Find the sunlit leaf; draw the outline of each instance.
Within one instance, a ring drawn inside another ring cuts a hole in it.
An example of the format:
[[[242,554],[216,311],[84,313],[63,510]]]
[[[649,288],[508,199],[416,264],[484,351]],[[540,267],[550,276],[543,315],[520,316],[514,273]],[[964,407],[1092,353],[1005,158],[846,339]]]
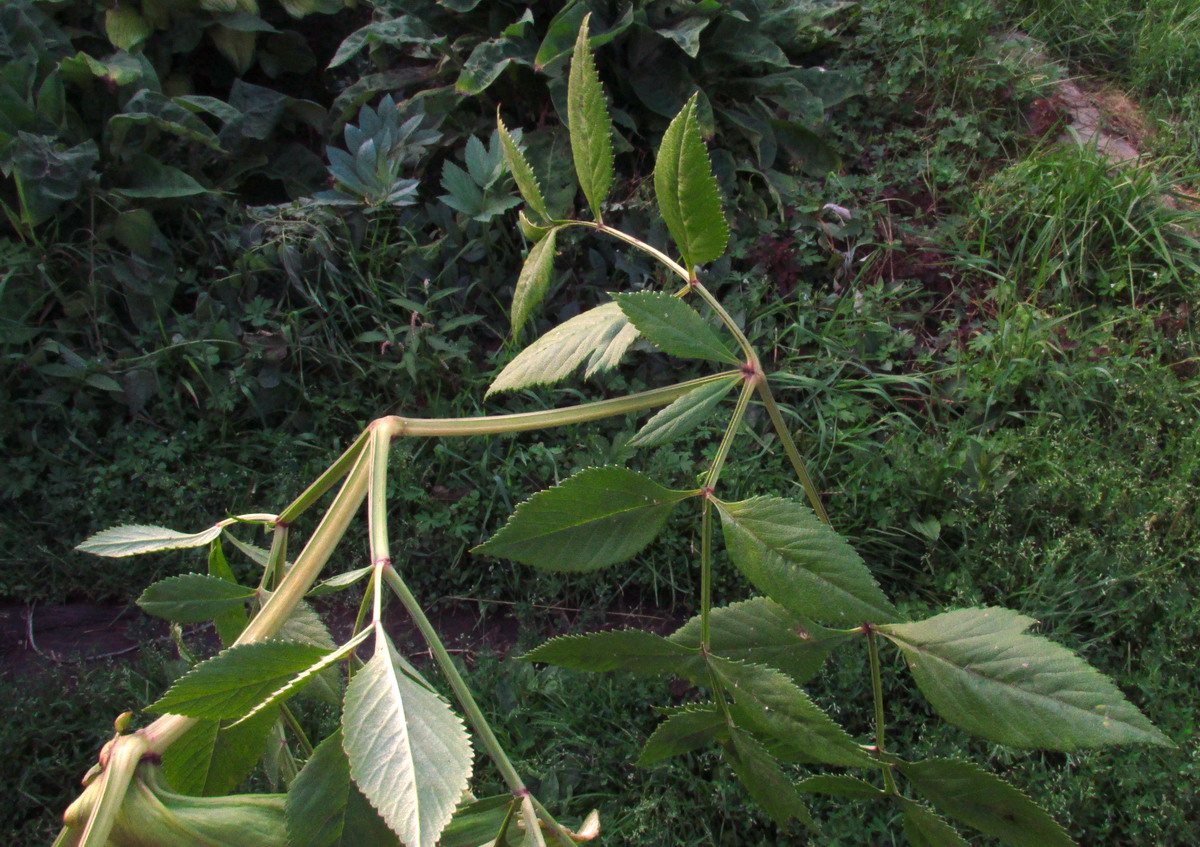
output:
[[[585,196],[596,220],[603,220],[601,206],[605,202],[613,180],[612,126],[600,81],[588,42],[589,21],[586,16],[577,36],[569,73],[567,103],[567,120],[576,172]]]
[[[197,547],[207,544],[221,534],[222,526],[214,526],[197,533],[183,533],[162,527],[141,525],[117,526],[95,534],[77,546],[77,550],[107,557],[121,557],[171,549]]]
[[[556,243],[557,229],[551,229],[549,233],[531,247],[524,263],[516,285],[513,299],[511,320],[514,336],[519,333],[531,313],[544,298],[552,275]]]
[[[551,218],[547,210],[541,188],[531,166],[502,121],[497,114],[497,127],[506,163],[523,198],[531,210],[543,220],[547,220]]]
[[[666,130],[656,161],[654,175],[655,192],[661,213],[689,271],[696,265],[713,261],[724,253],[728,240],[728,229],[721,207],[720,197],[700,131],[696,108],[697,100],[694,94]]]
[[[612,295],[615,301],[645,339],[670,356],[701,359],[739,365],[740,361],[721,340],[713,329],[696,310],[678,298],[662,292],[645,291]]]
[[[732,388],[740,382],[740,376],[732,375],[726,378],[703,384],[683,395],[650,418],[627,444],[632,447],[650,447],[668,443],[682,437],[708,420],[712,411]]]

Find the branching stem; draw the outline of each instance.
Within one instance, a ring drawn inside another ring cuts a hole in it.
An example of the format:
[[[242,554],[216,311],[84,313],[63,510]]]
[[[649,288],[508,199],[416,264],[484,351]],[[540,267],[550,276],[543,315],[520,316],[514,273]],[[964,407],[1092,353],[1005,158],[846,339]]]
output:
[[[863,627],[867,641],[871,673],[875,716],[876,749],[879,754],[885,753],[885,714],[880,662],[877,639],[873,626],[868,624]],[[897,795],[898,793],[891,766],[882,762],[883,777],[886,791],[890,794]]]

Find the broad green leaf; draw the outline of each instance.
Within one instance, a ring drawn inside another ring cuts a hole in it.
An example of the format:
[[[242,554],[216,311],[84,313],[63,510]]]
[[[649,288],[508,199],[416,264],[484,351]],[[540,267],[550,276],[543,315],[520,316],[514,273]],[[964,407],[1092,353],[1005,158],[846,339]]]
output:
[[[638,335],[636,328],[629,322],[614,301],[579,314],[551,330],[526,348],[507,365],[488,388],[487,395],[538,385],[555,383],[567,377],[581,364],[585,364],[585,378],[615,366]]]
[[[551,216],[547,211],[540,185],[529,163],[497,113],[497,127],[504,157],[520,193],[528,206],[542,220],[550,220]]]
[[[342,742],[342,734],[339,729],[319,744],[289,788],[285,807],[288,847],[399,847],[399,840],[351,780],[349,764]]]
[[[922,795],[945,814],[1013,847],[1072,847],[1075,843],[1055,821],[1026,795],[995,775],[988,773],[973,763],[946,759],[938,759],[915,763],[900,763],[899,770]]]
[[[504,527],[472,552],[497,556],[552,570],[570,572],[587,572],[630,559],[658,535],[675,505],[699,492],[671,490],[638,473],[619,467],[602,467],[580,471],[556,487],[539,492],[518,506]]]
[[[733,727],[730,731],[730,739],[723,747],[725,758],[750,795],[779,826],[784,827],[794,818],[815,832],[817,827],[795,786],[784,773],[779,764],[750,734]]]
[[[728,240],[728,232],[716,183],[701,135],[696,110],[697,98],[694,94],[666,130],[656,161],[654,175],[655,192],[662,216],[681,253],[685,267],[690,273],[695,266],[713,261],[724,253]]]
[[[130,52],[152,34],[153,28],[132,5],[121,4],[105,11],[105,32],[111,44],[118,49]]]
[[[793,502],[773,497],[758,497],[734,503],[715,501],[721,516],[726,547],[733,562],[759,590],[792,612],[825,621],[847,624],[896,621],[900,616],[881,591],[860,557],[844,539],[817,518],[809,508]]]
[[[496,837],[514,803],[511,793],[465,802],[457,808],[452,819],[443,831],[438,847],[496,847],[492,844]],[[504,844],[518,844],[519,833],[510,830],[508,839]]]
[[[713,609],[710,615],[711,653],[733,661],[766,666],[781,671],[798,684],[802,684],[816,673],[834,647],[852,637],[833,632],[803,617],[793,614],[769,599],[760,597]],[[670,640],[688,647],[698,648],[700,644],[700,617],[696,616],[670,636]]]
[[[311,645],[334,652],[338,647],[328,628],[314,609],[306,602],[300,601],[275,636],[276,640],[289,641]],[[302,687],[304,694],[336,707],[342,702],[341,680],[337,669],[329,666],[345,654],[345,646],[335,656],[326,656],[321,662],[321,667],[312,669],[317,673],[313,676],[306,672],[294,681]],[[288,692],[277,692],[283,694],[290,692],[292,686],[287,686]]]
[[[165,199],[182,197],[208,193],[207,189],[191,176],[179,169],[162,163],[147,154],[136,154],[131,163],[131,185],[113,189],[113,193],[132,198]]]
[[[736,662],[710,655],[708,666],[734,700],[734,715],[739,725],[748,730],[765,735],[780,743],[780,753],[792,759],[846,766],[865,766],[872,761],[854,740],[785,675],[771,668]]]
[[[1034,621],[1004,608],[953,610],[925,621],[879,627],[879,631],[900,647],[918,685],[940,716],[957,726],[994,742],[1019,747],[1068,751],[1084,747],[1138,742],[1174,746],[1109,680],[1069,650],[1044,638],[1023,632]]]
[[[635,764],[645,767],[660,761],[707,746],[715,741],[725,741],[727,736],[726,720],[713,703],[687,706],[671,715],[657,727],[645,744]]]
[[[390,646],[383,640],[370,661],[357,672],[347,687],[343,717],[344,746],[355,783],[407,847],[434,847],[467,787],[472,767],[472,748],[462,722],[445,701],[398,668]]]
[[[511,318],[513,334],[517,336],[533,310],[544,298],[551,278],[556,247],[557,229],[551,229],[549,233],[531,247],[522,268],[514,293]]]
[[[803,779],[796,787],[799,792],[841,797],[849,799],[886,800],[889,796],[886,792],[860,778],[844,775],[820,775]]]
[[[682,358],[703,359],[737,365],[741,363],[698,312],[678,298],[662,292],[645,291],[613,295],[614,300],[645,339],[669,355]]]
[[[244,607],[245,602],[255,596],[256,591],[218,577],[200,574],[186,574],[167,578],[149,586],[137,600],[137,605],[146,613],[181,623],[193,623],[214,620],[226,613]]]
[[[668,443],[685,435],[708,419],[710,414],[730,390],[741,381],[739,376],[733,375],[726,378],[703,384],[685,394],[655,414],[627,444],[632,447],[650,447]]]
[[[163,753],[164,774],[173,787],[181,793],[199,796],[219,796],[227,794],[241,783],[263,755],[268,739],[279,716],[277,709],[259,712],[252,720],[231,727],[228,721],[199,720]]]
[[[77,550],[107,557],[122,557],[170,549],[198,547],[207,544],[221,534],[223,527],[214,526],[197,533],[183,533],[162,527],[141,525],[116,526],[95,534],[77,546]]]
[[[567,118],[571,146],[577,175],[585,196],[596,220],[602,221],[602,205],[607,198],[613,179],[612,126],[602,88],[588,42],[589,15],[580,28],[572,57],[568,81]]]
[[[464,63],[455,87],[459,93],[476,96],[492,84],[511,63],[523,65],[529,64],[525,54],[525,48],[521,41],[505,38],[498,38],[479,43]]]
[[[209,719],[236,719],[245,715],[258,704],[327,654],[327,650],[315,646],[281,641],[259,641],[230,648],[197,665],[171,687],[163,697],[147,708],[148,712],[162,714],[169,713]]]
[[[223,648],[232,645],[246,625],[247,616],[244,604],[239,603],[212,617]],[[221,540],[219,536],[210,543],[208,563],[208,575],[236,585],[236,579],[225,557]]]
[[[324,683],[329,690],[321,698],[327,701],[338,693],[335,685],[324,679],[325,672],[331,671],[334,664],[352,653],[366,638],[370,633],[371,629],[365,629],[340,647],[323,656],[310,666],[291,677],[281,686],[262,699],[248,711],[241,721],[250,720],[264,709],[271,709],[298,692],[307,685]]]
[[[684,647],[657,635],[639,629],[596,632],[584,635],[556,637],[522,656],[522,660],[552,664],[574,670],[590,672],[603,672],[622,670],[640,673],[670,673],[691,678],[703,671],[703,664],[696,650]]]
[[[968,847],[966,840],[948,824],[934,813],[919,804],[903,800],[904,813],[902,821],[902,830],[905,837],[912,847]]]

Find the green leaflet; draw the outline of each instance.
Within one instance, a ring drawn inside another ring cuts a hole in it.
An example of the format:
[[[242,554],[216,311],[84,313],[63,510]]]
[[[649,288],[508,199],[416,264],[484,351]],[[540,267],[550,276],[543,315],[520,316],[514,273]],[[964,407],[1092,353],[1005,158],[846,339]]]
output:
[[[889,795],[875,786],[859,778],[845,775],[819,775],[806,778],[796,785],[798,791],[805,793],[812,793],[853,799],[886,800]]]
[[[713,654],[733,661],[766,666],[783,672],[797,684],[802,684],[816,673],[832,650],[851,636],[833,632],[807,619],[792,613],[770,599],[761,597],[712,609],[710,616],[711,650]],[[695,616],[669,637],[671,641],[697,649],[700,644],[700,616]]]
[[[518,335],[533,309],[543,300],[551,278],[556,247],[557,228],[550,230],[545,237],[533,244],[524,263],[515,288],[512,306],[511,324],[514,336]]]
[[[588,572],[629,559],[656,538],[675,504],[699,491],[677,491],[664,488],[641,474],[620,467],[587,468],[553,488],[536,493],[518,507],[504,527],[472,552],[498,556],[546,569],[569,572]]]
[[[251,719],[234,726],[228,721],[200,720],[171,745],[163,756],[163,770],[169,782],[180,793],[202,796],[220,796],[228,793],[241,783],[262,757],[269,737],[279,717],[278,709],[262,711]]]
[[[351,780],[348,759],[344,751],[342,734],[339,729],[318,745],[288,789],[285,811],[289,847],[359,847],[365,845],[384,847],[400,847],[398,839]]]
[[[904,811],[902,822],[903,832],[911,847],[968,847],[968,843],[948,824],[934,813],[919,804],[906,800],[901,800]]]
[[[870,765],[871,760],[844,730],[808,698],[804,692],[781,673],[771,668],[731,661],[710,655],[708,666],[735,700],[734,717],[742,728],[767,736],[781,743],[780,754],[796,760],[847,766]]]
[[[1129,703],[1113,683],[1067,649],[1044,638],[1023,632],[1034,621],[1005,608],[954,610],[921,622],[880,626],[879,631],[899,646],[920,688],[943,719],[992,741],[1012,746],[1068,751],[1084,747],[1138,742],[1174,746],[1136,707]]]
[[[715,501],[721,517],[726,547],[734,563],[760,591],[791,611],[820,620],[847,624],[896,621],[900,616],[881,591],[860,557],[844,539],[817,518],[809,508],[793,502],[773,497],[758,497],[735,503]]]
[[[707,746],[713,742],[726,740],[726,722],[724,717],[713,703],[688,705],[666,718],[655,730],[645,744],[635,764],[645,767],[660,761]]]
[[[105,11],[105,32],[111,44],[118,49],[130,52],[153,33],[153,28],[133,6],[118,6]]]
[[[343,718],[344,746],[354,781],[406,847],[434,847],[466,789],[472,768],[472,749],[462,722],[445,701],[398,668],[390,644],[381,638],[371,660],[354,675],[346,690]]]
[[[146,613],[181,623],[192,623],[214,620],[226,613],[244,607],[246,601],[255,596],[255,590],[237,584],[217,576],[198,574],[187,574],[167,578],[149,586],[137,600],[137,605]]]
[[[520,193],[531,210],[542,220],[552,219],[547,210],[540,186],[532,168],[512,137],[502,120],[497,112],[497,126],[504,157]]]
[[[730,740],[723,745],[725,759],[752,797],[777,824],[784,828],[793,817],[815,832],[817,827],[795,786],[783,772],[779,764],[750,734],[733,727],[730,731]]]
[[[568,81],[567,118],[571,147],[577,175],[585,196],[596,220],[602,221],[602,205],[607,198],[613,179],[612,125],[594,61],[588,43],[589,16],[585,17],[578,34],[572,58]]]
[[[898,770],[936,807],[948,815],[1013,847],[1072,847],[1075,843],[1051,817],[1024,794],[1003,780],[968,762],[942,759],[914,763],[901,763]]]
[[[331,681],[326,678],[325,672],[331,670],[334,664],[351,654],[366,638],[370,633],[371,629],[365,629],[335,650],[323,656],[309,667],[294,675],[281,686],[253,706],[246,716],[233,725],[251,719],[263,709],[269,709],[281,703],[310,684],[321,691],[320,697],[327,702],[338,700],[337,676]]]
[[[227,647],[234,643],[246,625],[247,619],[246,609],[243,603],[238,603],[214,616],[213,619],[222,647]],[[236,585],[236,579],[224,554],[220,536],[211,541],[208,562],[208,575]]]
[[[579,314],[551,330],[527,347],[506,366],[488,388],[487,395],[543,384],[552,384],[566,378],[581,364],[585,364],[585,378],[615,366],[638,335],[636,328],[628,321],[614,301]]]
[[[713,261],[725,252],[728,240],[728,230],[708,155],[701,137],[696,110],[697,96],[693,95],[666,130],[656,161],[654,175],[655,192],[662,216],[681,253],[685,267],[691,272],[696,265]]]
[[[222,526],[214,526],[197,533],[183,533],[162,527],[142,525],[130,525],[115,527],[95,534],[77,546],[76,550],[106,557],[124,557],[163,550],[204,546],[222,533]]]
[[[637,629],[596,632],[584,635],[555,637],[521,657],[523,661],[548,663],[578,671],[599,672],[622,670],[640,673],[671,673],[693,679],[703,674],[704,665],[697,651],[680,645],[654,634]]]
[[[659,411],[629,440],[628,445],[632,447],[652,447],[673,441],[685,435],[707,420],[712,411],[732,388],[741,381],[738,375],[731,376],[698,386]]]
[[[513,807],[514,799],[510,793],[462,803],[456,810],[452,819],[443,831],[438,847],[479,847],[483,845],[491,846],[508,816],[509,810]],[[517,834],[510,829],[508,840],[500,843],[506,845],[518,844]]]
[[[171,687],[163,697],[147,708],[148,712],[162,714],[169,713],[209,719],[239,719],[287,684],[297,675],[311,667],[328,653],[326,649],[312,645],[280,641],[259,641],[230,648],[197,665]]]
[[[709,323],[705,321],[697,311],[678,298],[662,292],[646,291],[613,295],[613,299],[646,340],[671,356],[717,361],[738,366],[741,362],[720,339]]]

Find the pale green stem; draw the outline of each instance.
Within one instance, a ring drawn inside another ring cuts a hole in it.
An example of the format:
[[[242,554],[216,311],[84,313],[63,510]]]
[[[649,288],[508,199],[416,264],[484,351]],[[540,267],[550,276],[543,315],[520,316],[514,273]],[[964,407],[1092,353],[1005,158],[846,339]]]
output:
[[[879,654],[874,627],[864,627],[866,633],[871,671],[874,702],[876,738],[876,749],[879,754],[885,753],[885,714]],[[883,762],[883,774],[885,789],[889,794],[898,794],[891,766]]]
[[[711,625],[710,621],[712,601],[712,544],[711,540],[712,530],[712,500],[707,495],[702,502],[701,541],[701,650],[707,652],[711,645]]]
[[[765,379],[758,384],[759,393],[775,430],[812,507],[818,518],[826,524],[831,525],[829,517],[821,500],[820,495],[809,474]]]
[[[635,237],[601,223],[575,220],[552,221],[552,226],[559,227],[578,226],[595,229],[596,231],[608,234],[621,240],[641,251],[651,256],[686,281],[691,281],[693,276],[690,272],[677,262],[661,251]]]
[[[361,433],[346,451],[315,481],[278,516],[277,522],[290,523],[316,501],[353,468],[371,433],[369,428]]]
[[[79,847],[106,847],[112,829],[138,765],[151,746],[146,739],[136,734],[117,736],[111,743],[108,759],[101,776],[103,784],[100,794],[84,828],[79,843]]]
[[[285,575],[287,550],[288,530],[288,523],[275,522],[274,526],[272,542],[267,561],[260,584],[263,589],[272,590],[276,587]]]
[[[711,490],[715,488],[737,432],[743,420],[750,398],[755,386],[756,379],[750,378],[745,381],[736,406],[712,464],[707,472],[704,485],[705,489]]]
[[[722,305],[707,289],[704,285],[698,282],[693,282],[692,287],[717,315],[736,340],[746,359],[746,364],[753,374],[761,374],[761,365],[757,355],[746,336],[727,311]]]

